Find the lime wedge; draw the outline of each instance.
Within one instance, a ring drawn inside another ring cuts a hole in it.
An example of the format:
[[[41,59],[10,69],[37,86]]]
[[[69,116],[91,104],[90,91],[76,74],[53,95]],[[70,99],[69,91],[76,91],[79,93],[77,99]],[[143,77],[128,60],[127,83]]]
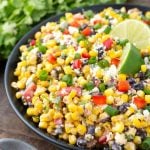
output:
[[[141,56],[139,49],[136,48],[133,44],[129,43],[127,43],[123,50],[123,52],[120,63],[118,67],[118,72],[120,73],[129,74],[127,75],[132,75],[136,73],[140,70],[141,66],[144,62],[144,61]]]
[[[111,32],[112,33],[110,33],[112,37],[118,37],[120,39],[127,39],[138,48],[140,49],[143,48],[148,48],[146,47],[150,46],[150,29],[146,24],[141,21],[136,20],[132,19],[128,19],[120,23],[115,26],[114,27]]]

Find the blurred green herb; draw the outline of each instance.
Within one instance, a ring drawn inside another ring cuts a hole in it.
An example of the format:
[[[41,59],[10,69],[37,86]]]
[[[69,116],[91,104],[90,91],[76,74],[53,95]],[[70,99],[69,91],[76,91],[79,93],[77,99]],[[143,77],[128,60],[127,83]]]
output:
[[[17,41],[38,22],[45,17],[49,17],[52,15],[56,14],[76,8],[80,7],[89,6],[96,4],[104,3],[108,3],[112,2],[117,3],[122,3],[126,1],[127,0],[88,0],[90,1],[84,0],[0,0],[0,34],[1,32],[0,41],[0,59],[7,59],[7,58],[14,46]]]

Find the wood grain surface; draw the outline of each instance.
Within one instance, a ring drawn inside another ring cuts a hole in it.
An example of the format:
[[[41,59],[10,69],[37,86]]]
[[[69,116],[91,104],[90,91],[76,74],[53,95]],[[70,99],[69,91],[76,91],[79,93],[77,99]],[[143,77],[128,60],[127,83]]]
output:
[[[16,115],[14,111],[13,111],[8,102],[5,91],[3,81],[4,83],[4,68],[2,64],[0,62],[0,71],[1,69],[0,76],[0,138],[14,138],[19,139],[31,144],[37,148],[39,150],[59,150],[51,144],[41,138],[32,131],[27,127],[24,124]],[[130,3],[145,5],[149,5],[150,7],[150,0],[129,0]]]

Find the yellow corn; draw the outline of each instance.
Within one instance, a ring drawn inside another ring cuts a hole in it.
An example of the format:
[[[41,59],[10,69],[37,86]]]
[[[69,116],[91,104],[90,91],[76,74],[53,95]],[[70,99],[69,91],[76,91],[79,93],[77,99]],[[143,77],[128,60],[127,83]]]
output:
[[[102,134],[103,133],[101,127],[97,126],[95,129],[95,135],[96,137],[100,137]]]
[[[65,65],[67,65],[74,59],[72,57],[68,56],[65,61]]]
[[[145,65],[141,65],[141,70],[142,72],[146,72],[147,70],[147,66]]]
[[[150,95],[145,95],[145,100],[147,104],[150,104]]]
[[[38,123],[39,121],[39,117],[35,117],[33,116],[32,118],[33,122]]]
[[[86,132],[86,126],[84,125],[79,124],[77,127],[77,131],[80,135],[84,135]]]
[[[104,70],[101,69],[97,70],[95,76],[98,78],[102,78],[103,76],[103,71]]]
[[[145,94],[142,90],[138,90],[137,93],[138,96],[143,98],[145,95]]]
[[[34,108],[33,107],[29,107],[27,110],[27,115],[29,116],[33,116],[34,114]]]
[[[61,82],[60,80],[59,85],[61,88],[67,87],[67,83],[62,81]]]
[[[108,103],[106,104],[113,104],[114,102],[114,97],[112,96],[107,96],[106,102]]]
[[[76,105],[72,103],[70,104],[68,104],[68,110],[71,112],[76,112],[77,108],[77,105]]]
[[[48,127],[48,123],[46,122],[40,122],[39,124],[39,128],[46,129]]]
[[[98,51],[92,50],[90,52],[89,50],[89,55],[92,57],[96,57],[98,55]]]
[[[135,111],[133,107],[129,107],[125,114],[126,118],[127,117],[134,113]]]
[[[124,102],[128,102],[129,98],[127,94],[122,94],[121,96],[121,100]]]
[[[70,133],[74,135],[78,134],[77,133],[77,129],[75,128],[71,128]]]
[[[84,74],[88,74],[90,71],[90,66],[89,65],[85,65],[82,70],[82,71]]]
[[[22,94],[19,92],[16,93],[16,98],[19,99],[22,97]]]
[[[45,62],[45,66],[44,70],[48,71],[46,72],[51,72],[53,68],[53,65],[48,62]]]
[[[126,79],[126,75],[124,74],[119,74],[118,76],[118,80],[125,81]]]
[[[56,46],[56,41],[54,40],[49,40],[46,45],[47,48],[51,48],[55,46]]]
[[[39,40],[41,36],[41,32],[37,32],[35,35],[35,39],[38,40]]]
[[[76,142],[76,136],[74,135],[69,135],[69,144],[70,144],[74,145]]]
[[[73,72],[73,71],[70,66],[65,66],[64,69],[65,74],[72,74]]]
[[[84,112],[84,110],[82,106],[78,106],[77,109],[77,111],[81,116]]]
[[[83,78],[83,77],[79,77],[78,79],[78,83],[80,86],[84,86],[87,82],[88,81]]]
[[[113,96],[114,94],[114,92],[112,88],[108,88],[110,89],[107,89],[104,91],[104,95],[107,96]]]
[[[77,92],[74,90],[72,90],[68,96],[71,98],[74,98],[76,96]]]
[[[52,133],[53,129],[51,126],[48,126],[47,131],[48,133]]]
[[[55,116],[52,118],[56,119],[64,117],[63,116],[61,112],[55,112],[54,115]]]
[[[112,127],[112,131],[115,132],[122,133],[124,130],[124,126],[123,122],[118,122]]]
[[[65,63],[64,59],[60,58],[57,58],[57,62],[59,65],[63,65]]]
[[[42,122],[46,122],[50,121],[50,116],[47,114],[42,114],[40,117],[40,121]]]
[[[71,113],[71,117],[73,121],[74,120],[75,121],[80,119],[79,113],[77,112],[73,112],[75,113]]]
[[[139,136],[135,136],[133,141],[134,141],[135,144],[141,144],[142,140],[141,142],[141,137]]]

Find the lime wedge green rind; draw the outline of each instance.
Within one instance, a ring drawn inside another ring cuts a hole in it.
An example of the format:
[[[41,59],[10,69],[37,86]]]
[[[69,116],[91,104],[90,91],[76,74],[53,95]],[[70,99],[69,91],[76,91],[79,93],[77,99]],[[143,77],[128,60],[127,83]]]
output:
[[[149,26],[142,22],[142,21],[132,19],[128,19],[120,23],[113,27],[113,28],[110,34],[111,34],[112,37],[118,37],[120,39],[127,39],[138,48],[140,49],[149,47],[150,45],[150,30]]]
[[[130,75],[136,74],[140,69],[142,64],[144,64],[144,60],[143,60],[141,55],[139,49],[136,48],[133,44],[129,43],[127,43],[123,50],[123,53],[121,59],[120,64],[118,68],[118,72],[121,73],[127,74]]]

